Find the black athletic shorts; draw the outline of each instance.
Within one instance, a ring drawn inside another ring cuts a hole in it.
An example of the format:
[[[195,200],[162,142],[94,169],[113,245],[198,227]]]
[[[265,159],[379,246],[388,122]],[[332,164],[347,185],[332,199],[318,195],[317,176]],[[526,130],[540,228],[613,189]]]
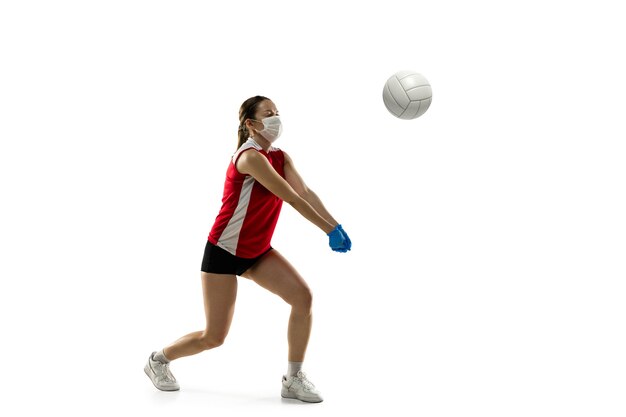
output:
[[[271,247],[265,252],[259,256],[254,258],[244,258],[238,257],[219,247],[207,240],[201,267],[201,271],[209,273],[239,275],[241,275],[272,249]]]

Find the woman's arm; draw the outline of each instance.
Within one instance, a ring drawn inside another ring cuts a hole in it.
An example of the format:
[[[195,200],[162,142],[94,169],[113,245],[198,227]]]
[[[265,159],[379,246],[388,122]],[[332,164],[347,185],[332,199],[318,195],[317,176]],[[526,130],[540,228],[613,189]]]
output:
[[[236,167],[239,172],[253,177],[266,188],[275,195],[292,206],[304,217],[320,228],[327,234],[334,230],[336,223],[331,223],[318,213],[314,207],[297,193],[286,180],[280,176],[265,157],[257,152],[251,151],[241,153],[236,163]]]
[[[285,169],[285,179],[289,185],[325,219],[335,227],[338,223],[327,210],[320,199],[315,192],[308,187],[296,169],[291,158],[287,153],[283,151],[285,158],[284,171]]]

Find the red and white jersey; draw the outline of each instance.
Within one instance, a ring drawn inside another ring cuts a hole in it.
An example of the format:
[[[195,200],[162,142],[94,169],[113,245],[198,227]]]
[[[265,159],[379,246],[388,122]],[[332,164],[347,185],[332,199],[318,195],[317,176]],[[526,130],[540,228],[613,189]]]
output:
[[[252,176],[242,174],[236,169],[235,165],[240,155],[246,151],[257,151],[267,158],[279,175],[284,178],[284,154],[280,149],[272,147],[266,152],[250,137],[237,151],[233,156],[227,170],[221,209],[209,234],[208,239],[211,243],[224,249],[233,255],[244,258],[255,258],[270,248],[270,242],[276,226],[283,201],[255,180]]]

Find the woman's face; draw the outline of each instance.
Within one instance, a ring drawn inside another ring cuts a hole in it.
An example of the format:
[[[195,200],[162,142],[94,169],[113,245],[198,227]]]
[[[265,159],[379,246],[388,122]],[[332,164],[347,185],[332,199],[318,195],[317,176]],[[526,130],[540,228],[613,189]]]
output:
[[[267,117],[275,116],[279,116],[279,113],[274,103],[270,100],[263,100],[258,104],[254,118],[256,120],[249,119],[246,122],[249,131],[256,133],[262,131],[264,127],[261,120]]]

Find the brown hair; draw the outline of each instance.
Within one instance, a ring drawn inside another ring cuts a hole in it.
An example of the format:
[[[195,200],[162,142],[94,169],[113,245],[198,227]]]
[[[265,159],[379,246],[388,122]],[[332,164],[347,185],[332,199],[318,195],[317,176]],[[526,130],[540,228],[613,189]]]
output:
[[[254,119],[258,104],[264,100],[270,100],[266,97],[257,95],[248,99],[244,101],[240,108],[239,113],[239,117],[238,142],[237,149],[249,138],[249,132],[244,122],[248,119]]]

